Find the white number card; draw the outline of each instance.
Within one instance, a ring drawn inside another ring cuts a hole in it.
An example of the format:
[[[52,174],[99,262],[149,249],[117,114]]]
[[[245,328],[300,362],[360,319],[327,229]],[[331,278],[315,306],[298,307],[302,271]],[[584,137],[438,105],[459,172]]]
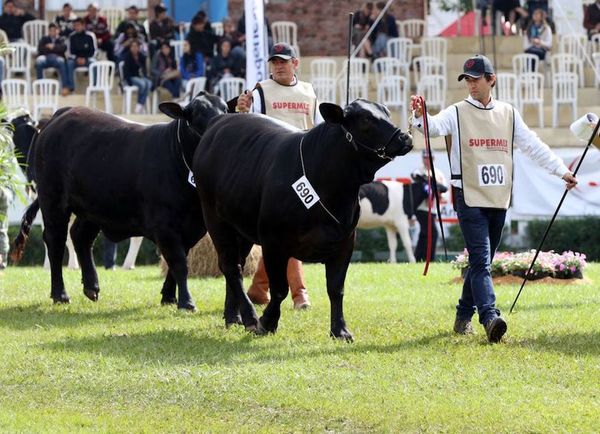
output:
[[[478,166],[479,185],[482,187],[493,186],[500,186],[505,185],[506,180],[505,177],[505,172],[504,165],[500,164],[484,164]]]
[[[292,188],[306,208],[309,209],[320,200],[318,195],[306,177],[307,176],[303,176],[292,184]]]
[[[191,172],[193,171],[189,171],[188,178],[188,182],[194,187],[196,187],[196,185],[193,173]]]

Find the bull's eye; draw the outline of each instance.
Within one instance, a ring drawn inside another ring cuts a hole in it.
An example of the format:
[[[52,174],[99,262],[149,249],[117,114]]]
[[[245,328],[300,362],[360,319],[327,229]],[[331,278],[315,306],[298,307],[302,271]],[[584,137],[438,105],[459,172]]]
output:
[[[360,130],[366,132],[370,130],[374,125],[373,119],[369,117],[361,117],[358,122],[358,126]]]

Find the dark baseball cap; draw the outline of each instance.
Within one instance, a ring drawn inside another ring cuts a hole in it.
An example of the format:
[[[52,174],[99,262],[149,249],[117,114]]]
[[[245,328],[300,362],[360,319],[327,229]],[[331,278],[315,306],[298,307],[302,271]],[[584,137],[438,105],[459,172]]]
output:
[[[280,42],[275,44],[274,44],[269,53],[269,57],[268,61],[271,61],[275,57],[282,58],[280,59],[288,60],[293,58],[297,58],[296,50],[290,45],[286,43]]]
[[[138,7],[136,5],[132,5],[130,6],[125,10],[132,10],[139,11]]]
[[[478,78],[486,74],[495,74],[494,69],[490,60],[485,56],[479,54],[466,60],[464,64],[463,70],[463,74],[459,75],[458,81],[460,81],[467,76],[474,78]]]

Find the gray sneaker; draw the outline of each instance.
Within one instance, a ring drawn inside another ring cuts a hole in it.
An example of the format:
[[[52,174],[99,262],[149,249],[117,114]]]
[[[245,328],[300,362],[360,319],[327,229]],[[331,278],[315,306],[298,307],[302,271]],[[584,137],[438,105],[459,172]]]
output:
[[[472,326],[471,320],[462,320],[458,318],[455,319],[454,327],[453,329],[455,333],[463,335],[467,335],[474,334],[474,330]]]
[[[500,341],[507,330],[507,324],[503,318],[499,317],[495,317],[487,322],[485,325],[485,328],[488,340],[491,343],[496,343]]]

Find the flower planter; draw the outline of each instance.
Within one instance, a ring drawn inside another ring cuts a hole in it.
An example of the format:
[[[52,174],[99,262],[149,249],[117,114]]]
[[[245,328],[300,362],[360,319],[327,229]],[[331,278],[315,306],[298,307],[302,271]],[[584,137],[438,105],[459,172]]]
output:
[[[532,271],[527,278],[527,280],[537,280],[550,276],[550,273],[546,272],[542,272]],[[527,270],[514,270],[510,273],[513,275],[524,279],[527,272]]]
[[[583,279],[583,275],[581,270],[576,270],[575,272],[567,271],[558,271],[556,272],[554,277],[558,279]]]

